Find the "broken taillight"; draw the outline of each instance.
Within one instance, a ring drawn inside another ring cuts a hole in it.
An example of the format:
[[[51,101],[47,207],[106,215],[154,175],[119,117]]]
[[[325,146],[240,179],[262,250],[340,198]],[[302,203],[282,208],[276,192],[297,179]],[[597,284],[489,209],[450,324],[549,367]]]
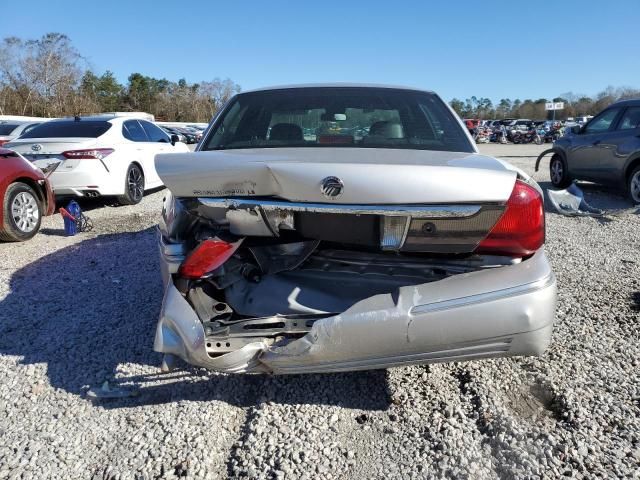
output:
[[[237,243],[233,244],[219,240],[207,239],[198,245],[188,256],[179,268],[178,274],[183,277],[193,279],[201,278],[219,267],[227,261],[233,254],[238,247]]]
[[[517,180],[507,204],[504,212],[485,239],[481,241],[476,249],[476,253],[516,256],[525,256],[533,254],[544,244],[545,235],[544,212],[543,198],[539,191],[524,182]]]

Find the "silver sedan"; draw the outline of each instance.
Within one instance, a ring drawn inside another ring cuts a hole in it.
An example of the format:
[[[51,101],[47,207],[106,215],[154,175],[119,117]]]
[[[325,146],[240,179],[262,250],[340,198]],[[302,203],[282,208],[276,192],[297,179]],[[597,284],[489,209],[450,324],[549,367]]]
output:
[[[519,355],[540,355],[550,342],[556,302],[556,281],[543,249],[545,234],[543,199],[539,186],[527,175],[504,162],[480,155],[460,120],[440,98],[432,92],[396,87],[341,84],[283,87],[246,92],[235,96],[213,121],[195,153],[157,155],[155,168],[170,191],[165,200],[159,238],[165,294],[155,338],[155,350],[165,354],[165,368],[170,368],[177,356],[195,365],[226,372],[310,373],[393,367],[401,365]]]

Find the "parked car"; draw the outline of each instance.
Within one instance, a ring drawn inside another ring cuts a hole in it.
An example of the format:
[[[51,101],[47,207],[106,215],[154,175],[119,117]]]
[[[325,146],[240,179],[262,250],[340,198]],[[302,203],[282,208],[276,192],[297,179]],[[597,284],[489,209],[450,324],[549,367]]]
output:
[[[53,213],[55,208],[55,199],[47,175],[52,169],[45,169],[45,173],[15,151],[0,147],[0,197],[2,207],[0,211],[0,241],[22,241],[30,239],[39,231],[42,217]]]
[[[157,126],[167,133],[169,135],[177,135],[180,139],[181,142],[186,143],[186,138],[176,130],[175,130],[171,127],[164,125],[157,124]]]
[[[510,126],[516,130],[523,132],[525,132],[530,129],[530,127],[534,125],[533,121],[529,119],[518,119]]]
[[[203,130],[198,129],[193,127],[185,126],[186,127],[181,127],[181,130],[184,130],[193,135],[195,139],[195,143],[197,143],[202,138],[203,134]]]
[[[551,184],[558,188],[565,188],[574,180],[587,180],[623,189],[635,204],[640,204],[640,99],[621,101],[613,104],[597,115],[583,126],[576,125],[571,128],[571,132],[559,138],[554,144],[550,167]]]
[[[583,125],[593,118],[593,116],[589,115],[585,116],[581,116],[575,117],[575,122],[580,125]]]
[[[197,143],[198,139],[198,133],[188,128],[184,127],[173,127],[173,130],[175,130],[184,136],[186,140],[186,143],[190,144]]]
[[[471,135],[474,135],[479,123],[479,119],[463,119],[463,121],[468,130]]]
[[[184,143],[193,143],[190,138],[188,138],[186,134],[183,132],[174,127],[169,127],[165,125],[161,125],[160,128],[165,131],[168,135],[176,135],[181,142]]]
[[[165,354],[164,368],[170,368],[177,355],[192,364],[227,372],[305,373],[367,369],[434,362],[541,353],[549,344],[555,310],[556,281],[543,249],[545,235],[543,197],[540,187],[528,176],[505,162],[478,154],[476,146],[453,111],[433,92],[387,87],[326,85],[275,88],[239,93],[227,104],[193,154],[169,154],[156,156],[156,169],[170,191],[165,198],[160,229],[161,270],[166,287],[153,348]],[[321,132],[334,123],[350,126],[332,135],[304,136],[304,127]],[[351,130],[364,131],[368,133],[357,141]]]
[[[31,129],[40,124],[42,122],[22,122],[0,121],[0,147],[27,132]]]
[[[116,196],[120,204],[135,204],[141,201],[145,190],[161,186],[162,182],[155,170],[154,157],[158,153],[187,152],[188,148],[175,137],[171,138],[159,128],[149,121],[130,117],[94,116],[52,120],[37,126],[6,146],[20,153],[30,161],[45,160],[51,163],[61,163],[49,177],[56,196]]]

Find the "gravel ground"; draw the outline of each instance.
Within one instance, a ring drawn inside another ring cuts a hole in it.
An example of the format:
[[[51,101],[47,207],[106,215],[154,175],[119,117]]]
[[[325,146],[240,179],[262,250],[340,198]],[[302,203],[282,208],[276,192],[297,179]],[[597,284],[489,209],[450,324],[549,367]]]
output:
[[[221,375],[185,366],[170,374],[159,374],[160,356],[152,351],[153,334],[162,294],[153,227],[157,222],[163,190],[149,195],[136,207],[112,207],[103,202],[84,203],[95,225],[94,231],[69,238],[62,236],[62,221],[58,215],[45,219],[41,233],[24,244],[0,244],[0,429],[0,478],[154,479],[159,478],[543,478],[640,478],[640,257],[640,217],[622,197],[585,184],[587,198],[594,206],[613,209],[614,215],[605,220],[563,217],[549,212],[547,250],[559,282],[559,304],[552,345],[544,357],[492,360],[390,369],[386,371],[282,377]],[[481,151],[507,158],[531,173],[539,146],[486,145]],[[91,402],[86,391],[107,381],[139,393],[133,398]],[[546,168],[534,176],[547,188]]]

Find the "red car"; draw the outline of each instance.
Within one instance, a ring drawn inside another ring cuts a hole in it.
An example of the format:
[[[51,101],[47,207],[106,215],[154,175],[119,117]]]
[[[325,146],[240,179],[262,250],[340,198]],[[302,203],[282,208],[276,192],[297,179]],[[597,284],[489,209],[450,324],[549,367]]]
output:
[[[21,241],[28,240],[36,234],[40,227],[42,216],[51,215],[55,209],[55,198],[46,174],[55,168],[57,164],[46,167],[44,171],[38,168],[19,154],[9,149],[0,148],[0,199],[2,207],[0,211],[0,240],[9,241]]]

